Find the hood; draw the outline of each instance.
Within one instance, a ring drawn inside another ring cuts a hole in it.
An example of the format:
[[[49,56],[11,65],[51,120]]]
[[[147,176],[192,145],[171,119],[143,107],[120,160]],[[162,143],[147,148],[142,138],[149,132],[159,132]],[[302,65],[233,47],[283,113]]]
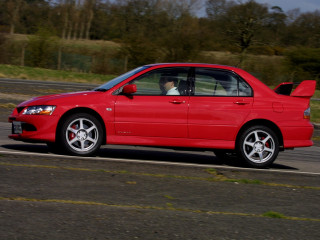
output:
[[[76,92],[64,93],[60,94],[48,95],[37,97],[32,98],[19,104],[18,106],[22,106],[39,105],[45,105],[50,104],[54,105],[54,104],[59,102],[60,103],[66,101],[70,98],[86,98],[93,95],[99,95],[103,92],[89,91],[85,91],[81,92]]]

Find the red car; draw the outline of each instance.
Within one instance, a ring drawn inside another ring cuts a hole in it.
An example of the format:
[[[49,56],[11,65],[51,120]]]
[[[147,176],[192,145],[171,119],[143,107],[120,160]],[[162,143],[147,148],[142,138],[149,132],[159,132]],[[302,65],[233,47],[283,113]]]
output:
[[[224,158],[232,153],[252,167],[266,167],[274,161],[281,150],[312,146],[313,127],[310,121],[310,99],[314,93],[316,82],[312,80],[303,81],[292,93],[293,83],[285,83],[272,90],[250,74],[238,68],[226,66],[207,64],[171,63],[169,64],[153,64],[140,67],[122,75],[91,91],[60,94],[34,98],[18,105],[9,117],[9,122],[12,122],[12,133],[9,137],[16,140],[47,143],[51,147],[59,148],[70,154],[85,156],[95,154],[102,144],[113,144],[176,147],[195,149],[212,149],[219,158]]]

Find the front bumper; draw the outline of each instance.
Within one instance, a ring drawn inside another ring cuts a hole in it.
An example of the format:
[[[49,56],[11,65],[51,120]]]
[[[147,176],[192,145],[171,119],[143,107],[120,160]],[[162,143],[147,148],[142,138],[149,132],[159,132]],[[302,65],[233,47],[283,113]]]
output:
[[[15,115],[13,114],[9,116],[9,120],[12,124],[12,132],[8,137],[12,139],[17,140],[29,142],[54,142],[56,135],[56,130],[59,119],[59,117],[54,115],[47,116],[35,115]]]

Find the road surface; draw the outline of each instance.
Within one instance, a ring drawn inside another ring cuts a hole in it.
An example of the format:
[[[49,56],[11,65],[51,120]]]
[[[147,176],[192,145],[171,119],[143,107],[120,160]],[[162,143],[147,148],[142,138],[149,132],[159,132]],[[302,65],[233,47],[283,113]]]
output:
[[[320,239],[320,180],[319,147],[304,148],[281,152],[275,163],[268,169],[248,169],[235,162],[219,162],[211,152],[178,151],[167,149],[125,146],[104,146],[96,157],[85,158],[51,154],[45,144],[32,144],[14,141],[7,138],[11,127],[9,123],[0,120],[0,239],[33,239],[110,239],[114,240],[139,239],[200,239],[300,239]],[[25,99],[22,88],[18,95],[15,89],[14,95]],[[0,97],[7,97],[12,94],[1,92]]]

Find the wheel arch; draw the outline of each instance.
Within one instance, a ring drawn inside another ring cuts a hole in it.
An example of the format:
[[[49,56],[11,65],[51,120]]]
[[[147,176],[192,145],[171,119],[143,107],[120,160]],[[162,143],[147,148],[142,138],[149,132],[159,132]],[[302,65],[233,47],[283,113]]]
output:
[[[281,131],[279,127],[273,122],[269,120],[263,119],[254,119],[245,123],[240,129],[237,135],[236,142],[236,146],[238,146],[238,143],[241,136],[244,131],[249,128],[253,126],[260,125],[265,126],[269,128],[274,131],[274,132],[277,136],[279,143],[279,149],[283,150],[283,145],[284,145],[282,132]]]
[[[56,130],[56,139],[58,139],[59,129],[61,129],[63,123],[65,119],[74,114],[81,113],[86,113],[91,115],[95,117],[100,123],[103,129],[103,139],[102,143],[105,144],[106,142],[106,127],[102,117],[101,116],[101,115],[94,110],[90,108],[82,107],[78,107],[69,110],[63,114],[59,120]]]

